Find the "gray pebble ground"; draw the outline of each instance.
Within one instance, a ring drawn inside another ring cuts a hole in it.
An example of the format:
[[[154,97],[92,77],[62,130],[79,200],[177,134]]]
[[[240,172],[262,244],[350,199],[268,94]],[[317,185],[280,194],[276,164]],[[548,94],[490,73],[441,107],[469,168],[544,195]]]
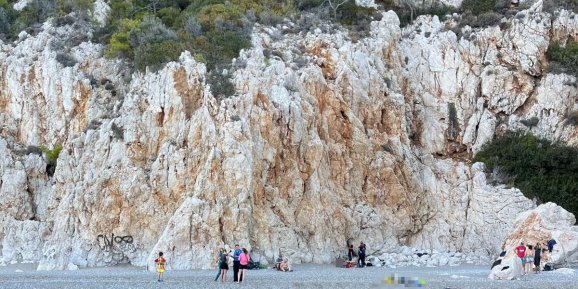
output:
[[[384,279],[393,274],[405,277],[421,277],[427,281],[427,285],[422,288],[481,289],[499,288],[504,289],[528,289],[532,288],[549,289],[578,289],[578,271],[566,271],[566,273],[546,272],[524,276],[519,280],[509,281],[501,280],[497,281],[486,279],[489,272],[488,267],[468,265],[453,267],[421,268],[413,267],[395,268],[379,268],[375,267],[344,269],[326,265],[295,265],[295,272],[285,273],[267,269],[249,271],[246,284],[222,283],[213,281],[216,270],[184,271],[167,271],[164,283],[157,283],[155,273],[147,272],[141,268],[128,266],[116,267],[83,269],[75,271],[63,271],[39,272],[31,270],[31,266],[13,265],[0,268],[0,288],[32,289],[37,288],[85,288],[89,289],[106,288],[204,288],[212,289],[223,288],[329,288],[333,289],[348,288],[354,289],[369,288],[409,288],[402,285],[393,286],[385,284]],[[232,279],[232,271],[229,271],[228,280]]]

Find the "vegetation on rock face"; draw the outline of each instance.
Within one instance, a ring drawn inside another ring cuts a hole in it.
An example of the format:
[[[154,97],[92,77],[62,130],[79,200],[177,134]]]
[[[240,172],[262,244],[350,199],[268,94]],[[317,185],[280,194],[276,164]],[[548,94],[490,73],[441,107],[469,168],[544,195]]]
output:
[[[399,7],[395,10],[398,15],[400,19],[400,24],[402,27],[412,23],[418,16],[425,15],[437,15],[440,20],[443,21],[446,15],[451,14],[458,10],[454,7],[439,3],[432,3],[425,6],[415,7],[407,6],[411,8],[409,9],[405,7]]]
[[[549,0],[543,2],[543,11],[546,12],[553,14],[558,10],[562,9],[574,12],[578,12],[578,0]]]
[[[556,73],[567,73],[573,75],[578,76],[578,43],[570,39],[565,46],[561,46],[559,42],[552,43],[548,48],[546,54],[550,62],[550,71]]]
[[[474,158],[474,162],[484,162],[487,168],[494,176],[498,175],[498,182],[519,188],[527,198],[536,198],[541,202],[553,202],[563,207],[578,216],[578,148],[566,146],[538,138],[530,133],[524,134],[520,132],[508,132],[502,136],[498,137],[483,147],[482,151],[478,152]]]
[[[68,14],[74,12],[78,18],[86,17],[93,8],[93,0],[30,0],[24,8],[20,11],[13,9],[13,5],[19,1],[13,0],[0,0],[0,39],[9,40],[15,39],[21,31],[27,31],[31,33],[35,32],[49,17],[54,17],[57,24],[60,23],[60,17],[64,17]]]
[[[45,146],[40,146],[40,150],[44,153],[48,162],[47,164],[46,171],[49,176],[53,176],[57,164],[57,160],[59,155],[62,150],[62,146],[58,144],[53,147],[53,149],[49,149]]]

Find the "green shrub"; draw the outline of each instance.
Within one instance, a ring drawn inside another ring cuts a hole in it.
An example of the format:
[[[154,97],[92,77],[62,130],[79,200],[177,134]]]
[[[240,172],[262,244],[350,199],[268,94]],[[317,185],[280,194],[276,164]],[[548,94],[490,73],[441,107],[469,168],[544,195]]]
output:
[[[456,10],[454,7],[435,2],[427,6],[423,6],[411,9],[406,6],[393,7],[394,11],[398,14],[400,21],[400,26],[404,27],[410,24],[418,17],[422,15],[437,15],[439,19],[443,21],[446,15],[456,12]]]
[[[177,8],[173,7],[163,7],[165,8],[161,8],[157,14],[157,17],[161,19],[163,23],[169,27],[173,27],[176,21],[179,16],[181,11]]]
[[[338,9],[337,20],[341,23],[347,25],[354,25],[358,24],[363,23],[369,26],[368,20],[378,16],[377,10],[373,8],[369,8],[356,5],[354,1],[350,1],[345,4]]]
[[[144,71],[148,66],[155,70],[160,68],[160,66],[166,63],[177,60],[183,50],[183,45],[176,40],[167,40],[160,42],[155,42],[141,45],[136,48],[134,62],[137,69]]]
[[[529,198],[536,198],[541,202],[555,202],[574,214],[578,216],[578,149],[538,138],[530,133],[526,134],[519,132],[508,132],[486,144],[476,155],[472,161],[479,162],[484,162],[489,171],[498,170],[506,174],[510,181],[508,185],[517,187]]]
[[[55,171],[57,164],[57,160],[62,149],[62,145],[57,144],[52,148],[54,149],[49,149],[45,146],[40,146],[40,149],[42,152],[46,157],[47,161],[46,172],[48,176],[52,177]]]
[[[578,0],[548,0],[543,2],[543,11],[552,14],[557,10],[563,9],[571,11],[577,13],[578,11]]]
[[[3,7],[1,1],[0,3],[0,39],[8,39],[11,34],[11,27],[15,17],[15,12],[9,5],[5,5],[9,7]]]
[[[235,88],[233,83],[231,82],[230,77],[215,70],[212,70],[207,76],[207,82],[210,86],[214,97],[220,99],[227,98],[235,94]]]
[[[497,2],[496,0],[464,0],[461,7],[464,12],[469,12],[475,15],[480,15],[487,12],[494,11],[495,11],[496,6]]]
[[[467,17],[462,17],[461,26],[465,26],[467,25],[474,28],[480,28],[492,26],[499,25],[503,15],[492,11],[493,12],[486,12],[482,14],[476,16],[472,14],[463,15]]]
[[[550,66],[551,70],[552,72],[557,73],[561,72],[570,74],[574,75],[578,75],[578,43],[570,39],[565,46],[561,46],[560,43],[556,42],[552,43],[548,48],[546,55],[549,61],[557,63],[559,65]],[[552,69],[553,68],[560,68],[558,69]]]
[[[129,33],[129,42],[132,49],[136,49],[140,46],[149,44],[171,40],[177,40],[178,38],[175,32],[166,27],[162,21],[158,18],[150,15],[146,15],[137,27],[132,28]]]
[[[206,40],[207,38],[206,46],[201,46],[197,51],[203,54],[208,68],[211,69],[217,68],[225,63],[228,63],[232,58],[237,57],[240,50],[251,47],[250,36],[230,31],[214,30],[206,34]]]
[[[74,12],[82,14],[87,14],[94,9],[94,4],[92,0],[57,0],[56,5],[58,9],[59,14],[64,15]]]
[[[140,25],[140,20],[124,19],[120,21],[120,25],[117,32],[112,35],[106,52],[106,56],[110,58],[117,57],[125,57],[131,59],[134,57],[133,53],[133,49],[129,41],[130,32],[134,29]]]
[[[295,5],[298,10],[304,11],[319,7],[320,6],[326,1],[324,0],[296,0]]]

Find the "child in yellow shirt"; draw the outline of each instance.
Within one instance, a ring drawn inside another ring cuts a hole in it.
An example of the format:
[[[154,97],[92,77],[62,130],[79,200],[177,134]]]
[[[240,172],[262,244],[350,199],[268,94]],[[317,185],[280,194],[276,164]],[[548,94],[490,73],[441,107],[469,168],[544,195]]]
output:
[[[159,252],[158,258],[154,260],[157,265],[158,278],[158,282],[163,282],[163,274],[165,271],[165,266],[166,260],[163,256],[163,252]]]

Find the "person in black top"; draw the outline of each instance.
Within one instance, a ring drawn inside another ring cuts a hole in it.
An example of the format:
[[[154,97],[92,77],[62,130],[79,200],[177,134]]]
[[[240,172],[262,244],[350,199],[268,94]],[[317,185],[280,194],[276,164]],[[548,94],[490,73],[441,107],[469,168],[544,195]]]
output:
[[[540,243],[538,243],[535,247],[534,259],[535,273],[539,273],[541,270],[540,266],[541,258],[541,253],[542,251]]]
[[[355,255],[354,251],[353,246],[354,245],[350,244],[348,246],[348,261],[352,261],[353,256]]]
[[[362,268],[365,267],[365,259],[366,245],[362,242],[360,242],[358,254],[359,258],[358,259],[358,267]]]

